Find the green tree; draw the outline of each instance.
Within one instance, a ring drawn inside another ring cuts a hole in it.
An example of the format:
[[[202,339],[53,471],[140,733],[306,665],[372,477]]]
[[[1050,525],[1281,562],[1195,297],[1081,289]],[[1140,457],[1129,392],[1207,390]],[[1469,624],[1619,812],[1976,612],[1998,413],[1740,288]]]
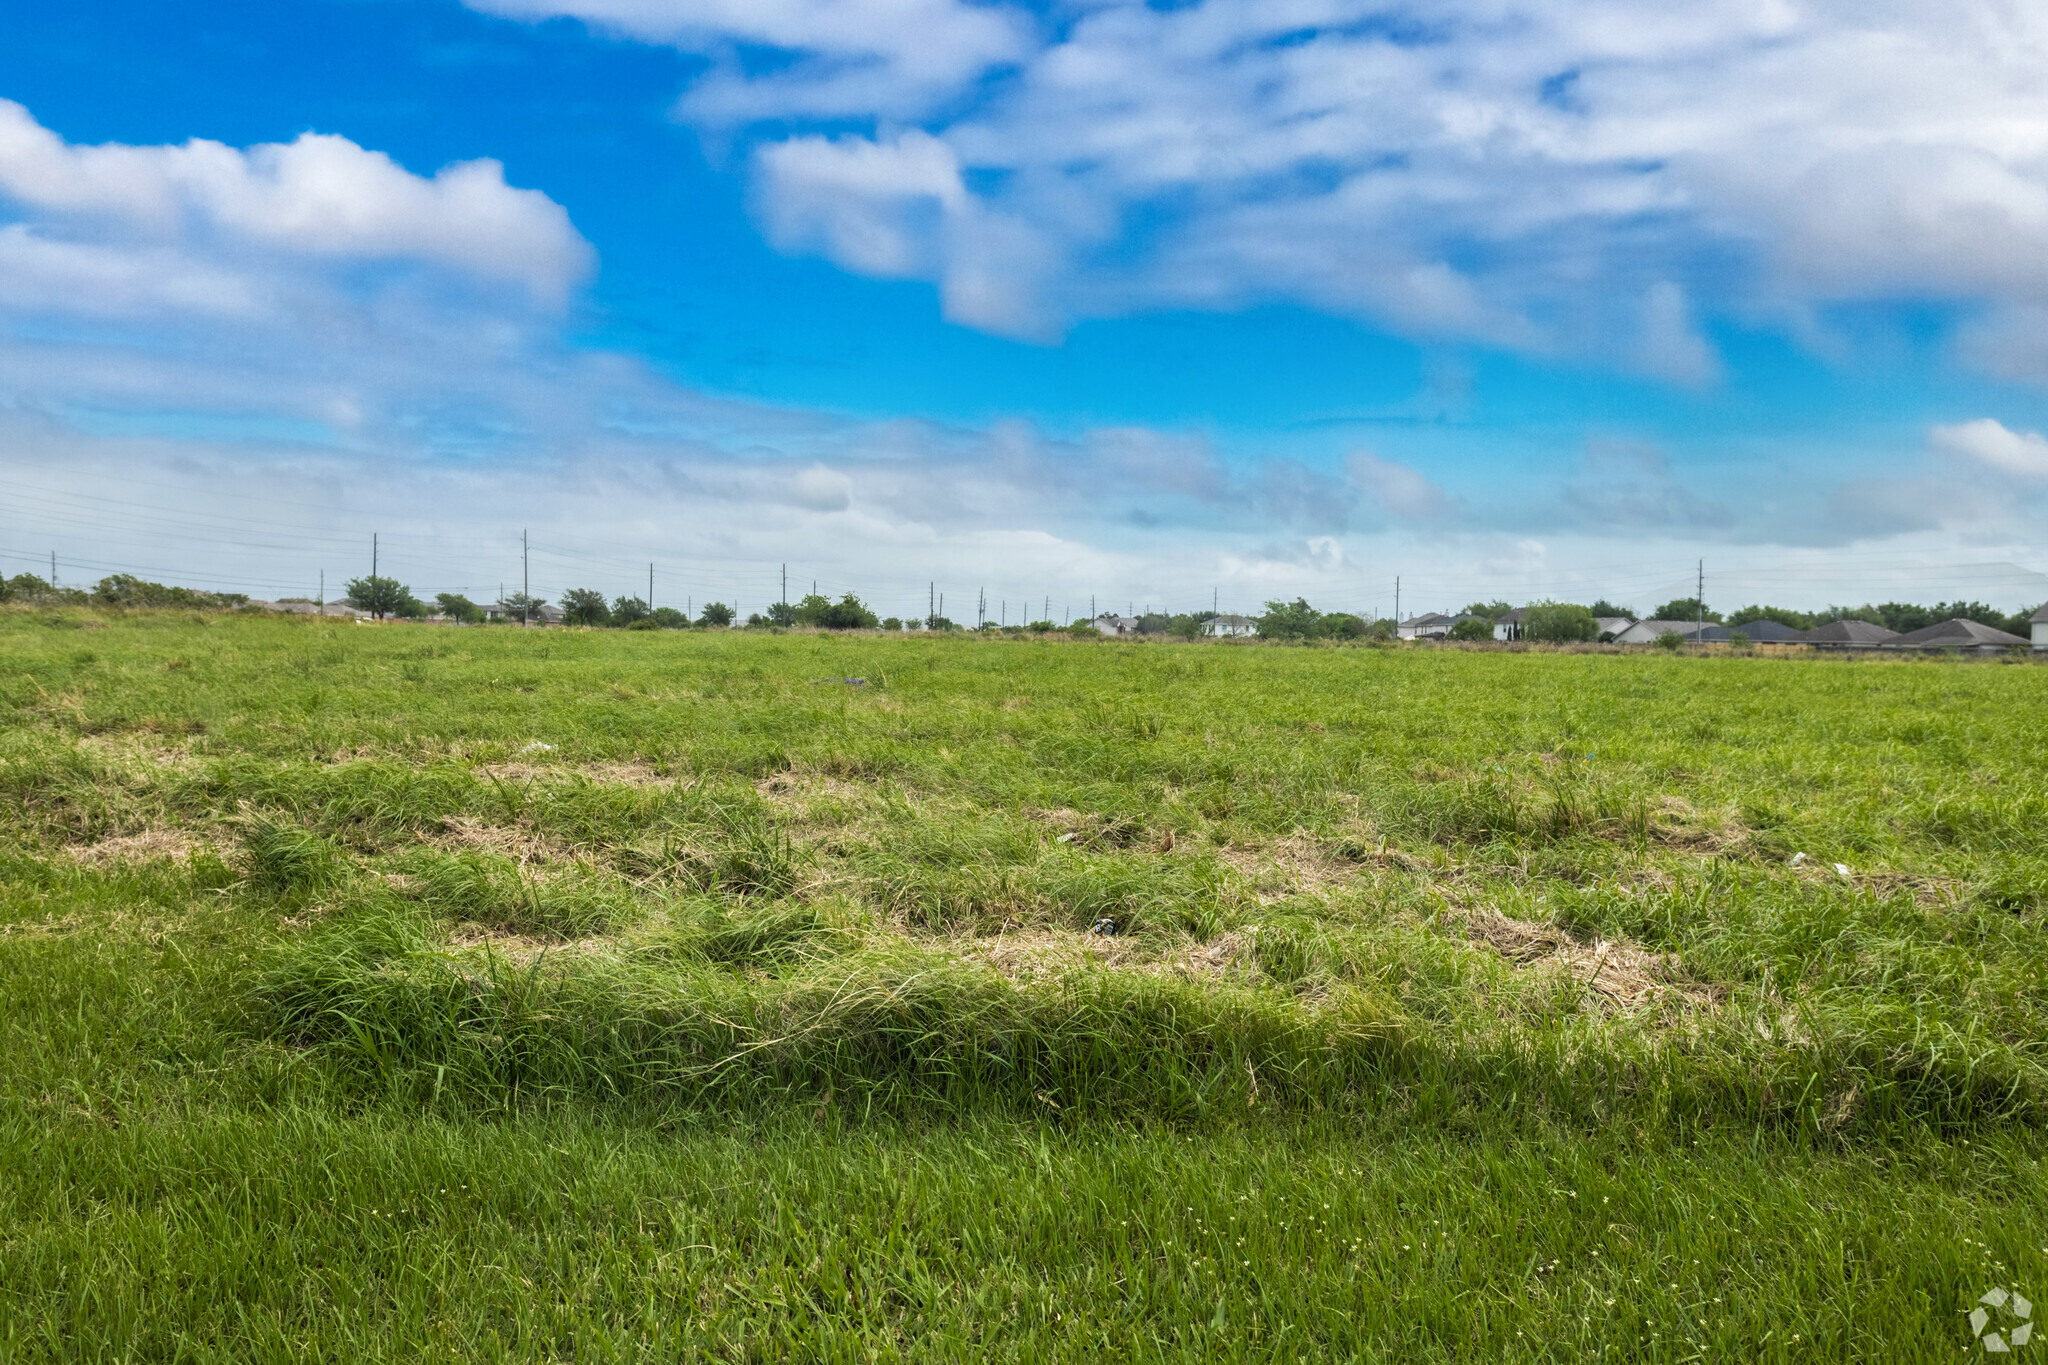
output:
[[[521,593],[515,593],[503,599],[500,604],[508,617],[516,618],[523,624],[542,619],[541,610],[546,604],[544,599]]]
[[[1468,615],[1454,623],[1447,634],[1447,639],[1456,642],[1484,642],[1493,640],[1493,625],[1488,618],[1476,615]]]
[[[1730,614],[1730,621],[1746,623],[1761,620],[1767,620],[1797,630],[1811,629],[1817,622],[1812,614],[1772,606],[1752,605]]]
[[[1513,609],[1508,602],[1497,600],[1490,603],[1474,603],[1465,607],[1459,616],[1478,616],[1486,618],[1490,622],[1496,622]]]
[[[1326,638],[1348,640],[1364,639],[1370,632],[1371,626],[1361,617],[1348,613],[1331,613],[1323,616],[1317,624],[1317,635]]]
[[[610,611],[605,598],[601,592],[591,589],[572,589],[562,595],[561,604],[565,623],[572,625],[591,626],[602,626],[609,623]]]
[[[1297,598],[1292,604],[1277,600],[1267,600],[1265,612],[1257,618],[1259,634],[1265,638],[1289,640],[1309,638],[1316,633],[1322,614],[1307,603],[1305,599]]]
[[[903,623],[900,618],[892,616],[883,619],[880,626],[883,630],[899,632],[903,629]]]
[[[1820,626],[1843,620],[1855,620],[1881,626],[1885,624],[1884,618],[1874,606],[1867,603],[1859,607],[1831,605],[1813,616],[1814,626]]]
[[[371,613],[377,620],[398,613],[413,599],[410,589],[393,578],[373,575],[348,581],[346,588],[346,600],[353,608]]]
[[[791,613],[792,623],[816,628],[823,627],[827,616],[831,612],[832,604],[826,596],[814,592],[803,597],[794,607]]]
[[[442,614],[454,620],[467,624],[476,624],[484,619],[485,614],[482,608],[462,594],[444,592],[437,595],[435,601]]]
[[[1524,637],[1532,641],[1554,643],[1589,642],[1598,638],[1599,626],[1594,614],[1587,607],[1545,600],[1531,605],[1523,617]]]
[[[777,602],[767,609],[764,624],[785,627],[797,624],[796,608],[786,602]]]
[[[407,591],[393,614],[411,620],[424,620],[430,613],[429,606]]]
[[[1618,606],[1603,598],[1592,605],[1589,609],[1595,617],[1604,618],[1622,617],[1631,620],[1637,620],[1633,608]]]
[[[1657,608],[1650,619],[1685,621],[1703,621],[1707,623],[1718,624],[1724,620],[1720,613],[1704,608],[1698,598],[1672,600]]]
[[[672,607],[661,607],[653,610],[648,619],[652,620],[659,629],[685,629],[691,624],[683,612]]]
[[[636,622],[647,618],[652,614],[647,602],[637,597],[621,596],[615,599],[610,609],[611,623],[620,627],[630,626]]]
[[[854,593],[846,593],[839,603],[828,605],[815,622],[822,628],[839,630],[852,629],[875,629],[880,623],[875,614],[862,603]],[[806,604],[812,599],[806,598]]]
[[[729,627],[733,622],[735,614],[731,607],[719,602],[708,602],[703,609],[700,618],[701,624],[710,627]]]

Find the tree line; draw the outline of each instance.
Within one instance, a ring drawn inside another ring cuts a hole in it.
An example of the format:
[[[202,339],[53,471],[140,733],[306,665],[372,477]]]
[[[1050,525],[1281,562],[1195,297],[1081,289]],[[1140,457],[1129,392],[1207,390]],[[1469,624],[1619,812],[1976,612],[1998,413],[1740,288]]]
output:
[[[1665,602],[1645,616],[1603,599],[1587,605],[1544,600],[1524,608],[1520,638],[1552,644],[1601,640],[1601,618],[1648,619],[1725,624],[1767,620],[1801,631],[1838,621],[1861,620],[1903,633],[1951,619],[1967,619],[2023,637],[2030,633],[2032,608],[2008,614],[1982,602],[1960,600],[1924,605],[1898,602],[1830,607],[1813,613],[1760,604],[1722,613],[1691,597]],[[103,577],[90,589],[58,587],[32,572],[0,577],[0,602],[231,610],[249,604],[249,595],[170,586],[123,573]],[[595,589],[570,589],[558,603],[566,624],[638,630],[732,627],[738,620],[733,608],[716,600],[705,604],[694,620],[673,607],[652,608],[638,596],[607,597]],[[880,617],[853,592],[836,601],[814,592],[795,603],[779,602],[744,622],[750,628],[803,627],[830,630],[922,628],[957,632],[966,628],[942,616],[915,618]],[[1252,619],[1261,638],[1281,640],[1393,640],[1397,635],[1396,621],[1316,609],[1304,599],[1266,601],[1264,613]],[[438,593],[429,605],[394,577],[370,575],[346,583],[344,601],[376,618],[423,619],[436,615],[470,625],[491,619],[487,608],[458,593]],[[1194,639],[1204,636],[1218,612],[1174,613],[1148,612],[1135,619],[1139,636]],[[1450,641],[1492,641],[1495,627],[1513,608],[1503,600],[1467,604],[1448,633]],[[1064,632],[1079,638],[1099,634],[1090,621],[1078,620],[1065,628],[1047,619],[1009,627],[986,622],[979,630],[1011,634]],[[547,601],[514,593],[497,605],[499,620],[537,620]]]

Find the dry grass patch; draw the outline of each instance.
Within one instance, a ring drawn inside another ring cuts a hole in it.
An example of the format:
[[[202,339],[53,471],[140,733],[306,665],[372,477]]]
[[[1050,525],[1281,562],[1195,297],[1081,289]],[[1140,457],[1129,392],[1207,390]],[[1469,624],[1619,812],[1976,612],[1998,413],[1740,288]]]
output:
[[[1695,1007],[1710,1005],[1726,994],[1722,989],[1682,980],[1677,959],[1624,942],[1599,939],[1583,944],[1554,926],[1514,919],[1489,911],[1467,915],[1466,928],[1472,939],[1489,947],[1520,968],[1563,974],[1585,987],[1606,1010],[1632,1011],[1668,998]]]
[[[74,861],[91,866],[102,866],[119,863],[167,860],[178,863],[186,863],[203,842],[187,831],[157,828],[129,835],[111,837],[90,845],[72,846],[65,851]]]
[[[443,816],[437,830],[425,838],[427,845],[449,851],[477,851],[495,853],[511,858],[523,868],[548,864],[568,857],[568,852],[530,830],[490,824],[468,815]]]
[[[1332,887],[1351,883],[1359,874],[1359,864],[1339,857],[1311,837],[1297,833],[1264,848],[1231,847],[1218,852],[1218,858],[1246,879],[1260,905],[1271,905],[1296,895],[1318,895]],[[1394,863],[1392,858],[1374,860]]]
[[[668,784],[677,780],[674,776],[662,773],[650,764],[634,761],[552,765],[539,765],[517,762],[478,765],[478,771],[500,781],[522,783],[551,779],[581,778],[597,784],[636,787],[650,787]]]

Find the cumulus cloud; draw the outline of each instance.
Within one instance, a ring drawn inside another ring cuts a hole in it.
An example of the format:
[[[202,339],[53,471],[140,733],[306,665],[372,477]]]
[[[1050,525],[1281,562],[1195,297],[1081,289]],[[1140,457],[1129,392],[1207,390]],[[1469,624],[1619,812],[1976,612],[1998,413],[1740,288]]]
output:
[[[995,330],[1052,329],[1078,318],[1170,306],[1230,307],[1275,298],[1379,319],[1410,332],[1596,355],[1688,385],[1712,382],[1718,363],[1693,322],[1697,313],[1793,316],[1816,304],[1907,296],[1963,299],[2002,309],[2048,306],[2048,122],[2037,111],[2048,48],[2048,10],[1996,0],[1851,4],[1844,0],[1710,0],[1677,8],[1628,0],[1443,0],[1426,6],[1362,0],[1210,0],[1195,6],[1088,0],[1044,21],[1024,5],[961,0],[775,0],[471,0],[500,14],[562,14],[711,55],[714,65],[681,103],[682,117],[720,135],[757,119],[768,223],[790,247],[824,252],[853,270],[924,277],[963,300],[1006,282],[1000,302],[956,307],[960,319]],[[832,174],[819,155],[946,164],[917,134],[945,145],[951,168],[932,180]],[[819,143],[806,120],[871,123],[859,142]],[[731,54],[748,44],[782,50],[789,60],[744,68]],[[1000,235],[993,260],[972,244]]]
[[[424,261],[453,271],[516,283],[556,303],[588,270],[593,256],[562,208],[542,193],[507,186],[499,162],[480,160],[452,164],[430,178],[412,174],[384,155],[337,136],[307,133],[288,144],[267,144],[241,150],[201,139],[174,146],[72,145],[41,125],[19,104],[0,100],[0,197],[33,221],[13,224],[15,262],[31,270],[38,263],[26,238],[57,244],[76,230],[161,250],[176,243],[198,256],[210,251],[223,258],[249,246],[328,259]],[[74,247],[68,258],[48,246],[40,259],[57,273],[109,285],[118,297],[120,271]]]
[[[2048,481],[2048,439],[2037,433],[2018,433],[1994,419],[1982,418],[1954,425],[1937,425],[1930,431],[1930,441],[1937,449],[1994,473],[2028,481]]]

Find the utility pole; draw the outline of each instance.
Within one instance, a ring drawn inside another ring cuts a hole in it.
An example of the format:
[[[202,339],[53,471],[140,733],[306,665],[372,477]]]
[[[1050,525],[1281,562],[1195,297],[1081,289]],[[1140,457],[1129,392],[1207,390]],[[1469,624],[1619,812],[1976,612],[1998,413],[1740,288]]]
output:
[[[927,630],[931,629],[936,619],[935,590],[935,581],[928,581],[928,612],[926,626]]]
[[[378,573],[378,534],[373,532],[373,561],[372,578],[376,577]]]
[[[1091,621],[1097,619],[1096,602],[1095,596],[1091,593],[1090,602]]]
[[[781,565],[781,602],[786,604],[788,599],[787,586],[787,567],[786,562]]]
[[[1398,632],[1398,627],[1401,621],[1400,610],[1401,578],[1397,575],[1396,581],[1395,608],[1394,618]]]
[[[522,602],[521,611],[523,628],[530,625],[530,564],[528,546],[528,532],[522,528]]]
[[[1704,562],[1702,557],[1698,563],[1696,586],[1696,627],[1695,644],[1703,648],[1704,610]]]
[[[647,604],[651,613],[654,603],[654,565],[650,561],[649,570],[649,589],[648,593]]]
[[[51,569],[50,582],[53,589],[58,587],[56,554],[54,550],[51,551]]]
[[[1212,588],[1212,616],[1219,614],[1220,594],[1220,586],[1216,586]]]
[[[318,614],[324,617],[325,613],[324,588],[324,568],[320,571],[318,605]]]

